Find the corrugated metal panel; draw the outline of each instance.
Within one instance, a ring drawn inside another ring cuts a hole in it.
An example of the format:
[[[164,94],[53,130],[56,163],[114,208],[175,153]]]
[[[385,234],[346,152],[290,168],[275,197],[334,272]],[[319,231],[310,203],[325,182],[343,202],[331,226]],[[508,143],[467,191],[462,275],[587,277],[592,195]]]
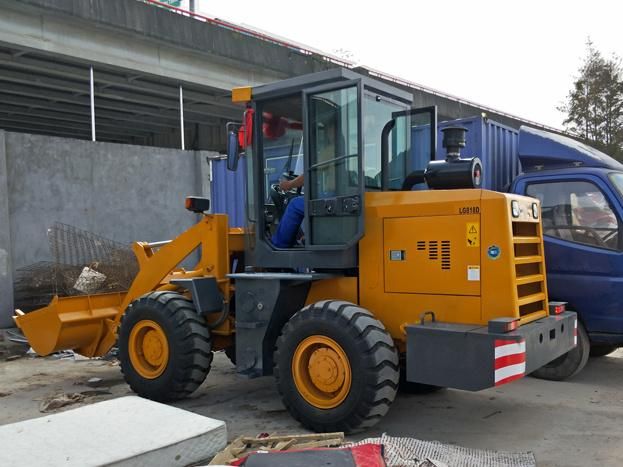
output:
[[[461,153],[463,158],[477,156],[482,160],[484,173],[483,178],[483,188],[499,191],[507,191],[514,177],[522,171],[518,156],[518,131],[512,128],[482,117],[467,118],[439,123],[437,159],[445,159],[446,151],[442,146],[443,138],[441,129],[451,126],[462,126],[468,129],[466,140],[466,146]]]
[[[484,172],[483,177],[483,187],[491,190],[506,191],[515,176],[520,173],[521,167],[517,153],[518,131],[488,119],[480,117],[473,117],[439,123],[437,159],[445,159],[447,153],[442,146],[443,136],[440,130],[449,126],[459,125],[468,129],[466,147],[462,152],[463,157],[477,156],[482,160]],[[246,223],[246,160],[242,157],[237,172],[228,171],[225,160],[212,160],[212,213],[228,213],[231,227],[243,227]],[[413,140],[416,146],[412,155],[412,162],[414,169],[423,169],[428,161],[428,139],[419,134],[428,131],[425,127],[414,128]],[[280,176],[289,148],[284,148],[282,152],[273,154],[274,160],[266,165],[267,178],[266,183],[274,182]]]
[[[242,157],[240,161],[237,171],[233,173],[227,169],[226,160],[212,160],[211,204],[213,213],[225,213],[229,215],[229,223],[231,227],[244,227],[246,223],[246,158]],[[292,147],[288,145],[275,147],[265,151],[265,186],[269,186],[273,183],[277,183],[282,175]],[[290,169],[295,170],[297,165],[296,161],[300,155],[293,155]]]
[[[237,171],[233,172],[227,169],[226,160],[212,160],[211,206],[213,213],[224,213],[228,214],[230,227],[244,227],[246,223],[246,160],[243,156],[240,160]]]

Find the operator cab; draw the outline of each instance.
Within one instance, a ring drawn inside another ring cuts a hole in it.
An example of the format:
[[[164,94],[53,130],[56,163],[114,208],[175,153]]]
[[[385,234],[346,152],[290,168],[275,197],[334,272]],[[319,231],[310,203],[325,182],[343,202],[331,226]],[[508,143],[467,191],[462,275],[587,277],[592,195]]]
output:
[[[436,139],[436,108],[411,109],[412,97],[409,93],[345,69],[334,69],[253,88],[243,99],[247,104],[240,142],[247,158],[247,219],[250,236],[247,250],[248,264],[269,268],[316,268],[345,270],[357,266],[357,245],[364,232],[364,192],[369,191],[396,191],[423,187],[426,166],[435,159]],[[304,217],[294,245],[279,249],[272,240],[289,203],[294,202],[304,207]],[[285,191],[279,187],[280,180],[293,179],[302,174],[305,183],[300,187]]]

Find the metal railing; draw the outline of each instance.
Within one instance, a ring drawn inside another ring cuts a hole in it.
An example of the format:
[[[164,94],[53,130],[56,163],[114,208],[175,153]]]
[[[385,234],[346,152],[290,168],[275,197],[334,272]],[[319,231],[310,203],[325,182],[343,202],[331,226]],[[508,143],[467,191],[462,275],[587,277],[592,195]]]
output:
[[[261,40],[291,49],[305,55],[315,55],[324,60],[344,67],[351,68],[355,66],[355,63],[310,47],[264,33],[257,30],[219,19],[210,17],[184,9],[172,6],[157,0],[138,0],[146,3],[156,5],[182,15],[238,32]]]

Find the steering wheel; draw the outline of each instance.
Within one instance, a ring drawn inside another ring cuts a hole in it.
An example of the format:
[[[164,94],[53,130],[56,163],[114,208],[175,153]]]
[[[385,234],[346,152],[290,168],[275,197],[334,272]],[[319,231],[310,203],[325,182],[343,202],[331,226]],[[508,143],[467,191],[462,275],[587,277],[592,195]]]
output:
[[[273,202],[275,206],[277,219],[280,219],[283,215],[287,206],[291,199],[301,195],[302,191],[300,187],[289,190],[282,190],[279,183],[273,183],[270,187],[270,197]],[[285,177],[291,180],[296,177],[289,176]]]
[[[587,236],[592,237],[595,241],[597,246],[603,247],[605,248],[609,248],[604,240],[594,228],[589,227],[585,226],[567,225],[556,225],[551,228],[558,229],[562,228],[570,230],[572,232],[585,232]]]
[[[581,227],[586,230],[586,232],[590,234],[590,236],[594,238],[600,247],[608,247],[604,240],[595,229],[588,227]]]
[[[603,241],[606,242],[610,241],[614,236],[618,234],[618,229],[616,228],[608,228],[608,233],[603,237]]]

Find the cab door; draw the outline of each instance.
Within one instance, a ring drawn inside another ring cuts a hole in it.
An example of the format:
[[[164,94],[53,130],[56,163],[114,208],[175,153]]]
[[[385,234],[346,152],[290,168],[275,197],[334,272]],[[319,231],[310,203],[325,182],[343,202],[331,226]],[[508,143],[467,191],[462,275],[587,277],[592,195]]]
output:
[[[363,196],[364,186],[362,158],[363,146],[361,114],[362,85],[360,80],[352,80],[311,89],[304,91],[305,145],[305,201],[307,214],[304,221],[306,244],[305,248],[313,250],[341,250],[354,246],[363,235]]]
[[[597,175],[586,174],[524,176],[516,185],[515,192],[541,199],[542,216],[549,295],[551,299],[568,301],[570,309],[578,311],[588,331],[592,333],[623,333],[623,268],[621,207],[608,185]]]

